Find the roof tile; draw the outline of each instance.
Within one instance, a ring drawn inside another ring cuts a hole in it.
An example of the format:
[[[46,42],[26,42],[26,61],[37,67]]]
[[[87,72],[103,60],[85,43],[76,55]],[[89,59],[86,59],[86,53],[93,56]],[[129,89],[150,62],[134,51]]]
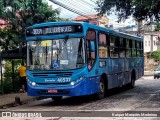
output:
[[[97,14],[86,15],[87,17],[84,17],[84,16],[79,16],[73,19],[73,20],[75,20],[75,21],[89,20],[89,19],[95,19],[98,18]],[[88,18],[87,18],[88,17]]]

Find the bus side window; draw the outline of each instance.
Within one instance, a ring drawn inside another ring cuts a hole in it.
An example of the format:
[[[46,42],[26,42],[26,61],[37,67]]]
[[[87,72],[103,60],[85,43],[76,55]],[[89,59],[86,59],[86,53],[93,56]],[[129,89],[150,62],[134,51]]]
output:
[[[126,39],[126,57],[129,58],[127,57],[132,57],[132,49],[131,46],[132,48],[131,44],[132,45],[129,39]]]
[[[99,33],[98,46],[99,54],[99,58],[105,58],[109,57],[108,52],[108,44],[109,40],[108,42],[108,36],[107,35],[103,33]]]
[[[88,30],[87,33],[86,37],[87,41],[87,56],[88,66],[88,70],[91,70],[95,62],[96,56],[96,51],[92,51],[92,49],[91,49],[93,46],[91,46],[92,44],[90,43],[94,43],[94,46],[95,47],[96,47],[95,43],[96,45],[95,41],[96,43],[96,34],[95,30]],[[95,48],[93,49],[96,50]]]
[[[114,58],[118,58],[119,57],[118,52],[119,54],[118,50],[119,44],[119,39],[115,36],[111,35],[110,38],[110,57]]]
[[[119,56],[122,58],[126,57],[125,56],[125,39],[121,38],[119,40]]]

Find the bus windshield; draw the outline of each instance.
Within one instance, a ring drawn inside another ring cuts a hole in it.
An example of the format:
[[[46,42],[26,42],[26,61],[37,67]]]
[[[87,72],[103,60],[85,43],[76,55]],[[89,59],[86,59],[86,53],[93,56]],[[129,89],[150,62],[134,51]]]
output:
[[[86,62],[85,61],[85,46],[84,39],[82,38],[71,38],[67,39],[57,39],[51,40],[33,41],[29,41],[27,45],[27,68],[31,70],[36,70],[34,69],[43,70],[48,70],[53,69],[60,70],[73,69],[80,68],[84,66]]]

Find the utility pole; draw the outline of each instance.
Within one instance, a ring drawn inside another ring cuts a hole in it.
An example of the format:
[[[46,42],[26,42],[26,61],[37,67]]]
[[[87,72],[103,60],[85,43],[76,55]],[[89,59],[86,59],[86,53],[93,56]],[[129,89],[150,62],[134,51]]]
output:
[[[142,20],[137,20],[137,25],[138,27],[137,36],[139,36],[140,38],[141,34],[142,24]]]

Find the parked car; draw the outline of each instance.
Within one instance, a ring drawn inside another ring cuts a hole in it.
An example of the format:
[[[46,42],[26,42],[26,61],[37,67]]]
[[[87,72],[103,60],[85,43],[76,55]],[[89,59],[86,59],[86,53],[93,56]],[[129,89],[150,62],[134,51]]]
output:
[[[154,72],[154,79],[157,79],[155,78],[159,79],[160,77],[160,67],[159,67],[155,69]]]

